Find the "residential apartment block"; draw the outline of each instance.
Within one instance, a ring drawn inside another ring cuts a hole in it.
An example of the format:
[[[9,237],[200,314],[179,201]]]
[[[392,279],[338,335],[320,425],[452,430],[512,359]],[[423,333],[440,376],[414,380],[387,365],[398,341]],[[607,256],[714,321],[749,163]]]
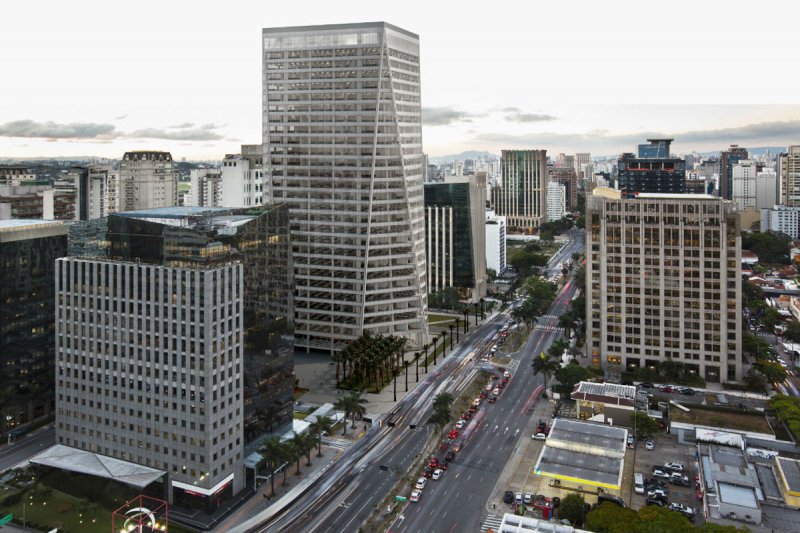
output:
[[[566,186],[555,181],[550,181],[547,186],[547,219],[551,221],[559,220],[565,216],[567,212],[566,205]]]
[[[245,207],[263,205],[265,197],[263,163],[264,154],[263,147],[259,145],[242,145],[240,154],[228,154],[224,157],[221,172],[221,189],[220,206],[229,207]]]
[[[191,186],[190,191],[190,205],[198,207],[222,207],[222,178],[220,169],[206,168],[201,169],[193,169],[190,173]]]
[[[156,151],[131,151],[125,153],[120,163],[119,177],[118,206],[120,212],[174,206],[178,205],[177,174],[173,165],[172,155],[168,152]]]
[[[494,270],[496,274],[501,274],[506,268],[506,258],[507,254],[506,237],[506,217],[496,215],[494,211],[486,211],[486,218],[485,222],[486,234],[486,268]]]
[[[795,207],[800,206],[800,145],[793,145],[788,147],[786,152],[779,154],[778,159],[778,177],[780,192],[779,203],[791,207]]]
[[[295,273],[296,345],[307,350],[335,351],[365,333],[405,336],[418,346],[426,343],[426,275],[423,185],[425,173],[421,134],[419,38],[415,34],[383,22],[263,29],[263,102],[264,196],[274,203],[286,203],[290,209]]]
[[[678,361],[707,381],[739,381],[743,375],[741,340],[741,244],[739,214],[732,203],[709,195],[667,194],[623,194],[614,189],[597,188],[587,200],[586,328],[588,345],[594,364],[603,368],[608,376],[619,376],[621,372],[670,360]]]

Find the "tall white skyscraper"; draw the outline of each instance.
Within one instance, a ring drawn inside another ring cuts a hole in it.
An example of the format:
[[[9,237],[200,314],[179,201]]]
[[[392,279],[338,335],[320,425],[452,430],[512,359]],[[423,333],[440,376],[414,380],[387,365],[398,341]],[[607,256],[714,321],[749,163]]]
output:
[[[190,175],[191,184],[190,195],[191,201],[190,205],[194,206],[211,207],[218,207],[222,206],[221,200],[222,192],[222,181],[220,169],[206,168],[201,169],[192,169]]]
[[[741,209],[752,208],[756,207],[757,182],[756,179],[756,166],[754,160],[746,159],[734,164],[732,168],[732,184],[733,186],[732,199]]]
[[[289,204],[295,273],[295,346],[332,352],[366,332],[406,336],[419,344],[425,343],[427,298],[423,198],[424,164],[421,133],[419,36],[384,22],[263,29],[263,102],[264,196],[273,202]]]
[[[566,187],[562,184],[554,181],[550,181],[547,186],[547,220],[552,221],[559,220],[565,216],[566,212]]]

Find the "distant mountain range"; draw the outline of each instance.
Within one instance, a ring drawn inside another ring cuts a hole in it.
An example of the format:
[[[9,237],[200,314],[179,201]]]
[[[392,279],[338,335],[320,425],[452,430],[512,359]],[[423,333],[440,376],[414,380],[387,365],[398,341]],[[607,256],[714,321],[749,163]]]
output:
[[[429,162],[433,164],[439,164],[450,161],[470,159],[474,160],[483,158],[486,159],[499,159],[500,156],[487,151],[465,151],[458,154],[440,156],[429,156]]]

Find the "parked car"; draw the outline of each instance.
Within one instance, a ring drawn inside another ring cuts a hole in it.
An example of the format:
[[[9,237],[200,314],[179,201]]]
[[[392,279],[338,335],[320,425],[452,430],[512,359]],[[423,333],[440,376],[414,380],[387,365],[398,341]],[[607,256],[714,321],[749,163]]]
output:
[[[674,389],[671,385],[665,385],[660,388],[661,393],[662,392],[667,393],[671,393],[675,390]]]
[[[422,492],[421,490],[415,490],[411,492],[410,501],[413,502],[418,502],[421,496]]]
[[[515,500],[514,498],[515,503],[519,504],[519,505],[523,504],[523,497],[522,493],[516,493],[515,496]]]
[[[645,444],[645,448],[648,450],[654,450],[654,442],[651,440],[647,440]]]
[[[431,479],[436,480],[442,479],[441,478],[444,472],[442,469],[437,469],[433,472]]]
[[[655,488],[648,491],[647,490],[647,495],[650,499],[651,498],[655,496],[659,496],[665,498],[669,495],[666,489],[660,488]]]
[[[668,462],[664,464],[664,468],[665,468],[674,472],[682,472],[684,471],[684,467],[685,466],[680,463],[672,462]]]
[[[639,385],[639,386],[643,388],[652,388],[655,386],[651,383],[647,382],[644,382]]]
[[[664,479],[669,479],[671,474],[664,470],[660,469],[653,469],[652,474],[653,476]]]
[[[497,400],[497,396],[495,395],[491,396],[487,399],[488,404],[489,403],[495,403]]]
[[[448,434],[448,438],[452,440],[453,439],[457,438],[459,436],[459,432],[456,430],[451,430]]]
[[[505,491],[504,495],[503,500],[504,503],[509,504],[513,503],[514,499],[514,495],[513,491]]]
[[[545,434],[541,432],[538,432],[532,435],[532,437],[533,439],[538,440],[544,440],[546,439],[546,435]]]
[[[427,482],[427,479],[424,477],[420,477],[417,482],[415,486],[416,489],[422,490],[424,489]]]
[[[673,472],[670,477],[669,482],[672,484],[680,486],[688,487],[690,486],[690,482],[687,476],[676,472]]]
[[[647,498],[646,501],[646,505],[655,505],[663,507],[665,504],[661,499],[655,498]]]
[[[691,396],[696,394],[695,390],[689,387],[682,387],[679,392],[683,395],[686,395]]]
[[[463,420],[459,420],[455,425],[455,429],[463,429],[466,425],[467,422],[466,421],[462,419]]]
[[[688,514],[694,515],[694,509],[684,504],[675,502],[668,505],[669,509],[683,513]]]
[[[523,501],[526,505],[531,503],[533,499],[533,495],[530,493],[525,493],[523,497]]]

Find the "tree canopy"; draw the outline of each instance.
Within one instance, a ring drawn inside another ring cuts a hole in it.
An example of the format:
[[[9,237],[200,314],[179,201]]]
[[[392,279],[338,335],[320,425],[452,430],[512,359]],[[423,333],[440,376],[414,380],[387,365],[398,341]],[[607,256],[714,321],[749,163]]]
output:
[[[753,251],[759,258],[759,262],[771,264],[790,264],[789,253],[791,242],[791,238],[784,234],[768,232],[751,232],[742,234],[742,249]]]
[[[586,528],[597,533],[749,533],[749,529],[745,527],[738,528],[734,526],[706,523],[701,526],[694,526],[681,513],[658,506],[644,506],[636,512],[629,508],[620,507],[612,503],[606,502],[599,505],[586,515]]]

